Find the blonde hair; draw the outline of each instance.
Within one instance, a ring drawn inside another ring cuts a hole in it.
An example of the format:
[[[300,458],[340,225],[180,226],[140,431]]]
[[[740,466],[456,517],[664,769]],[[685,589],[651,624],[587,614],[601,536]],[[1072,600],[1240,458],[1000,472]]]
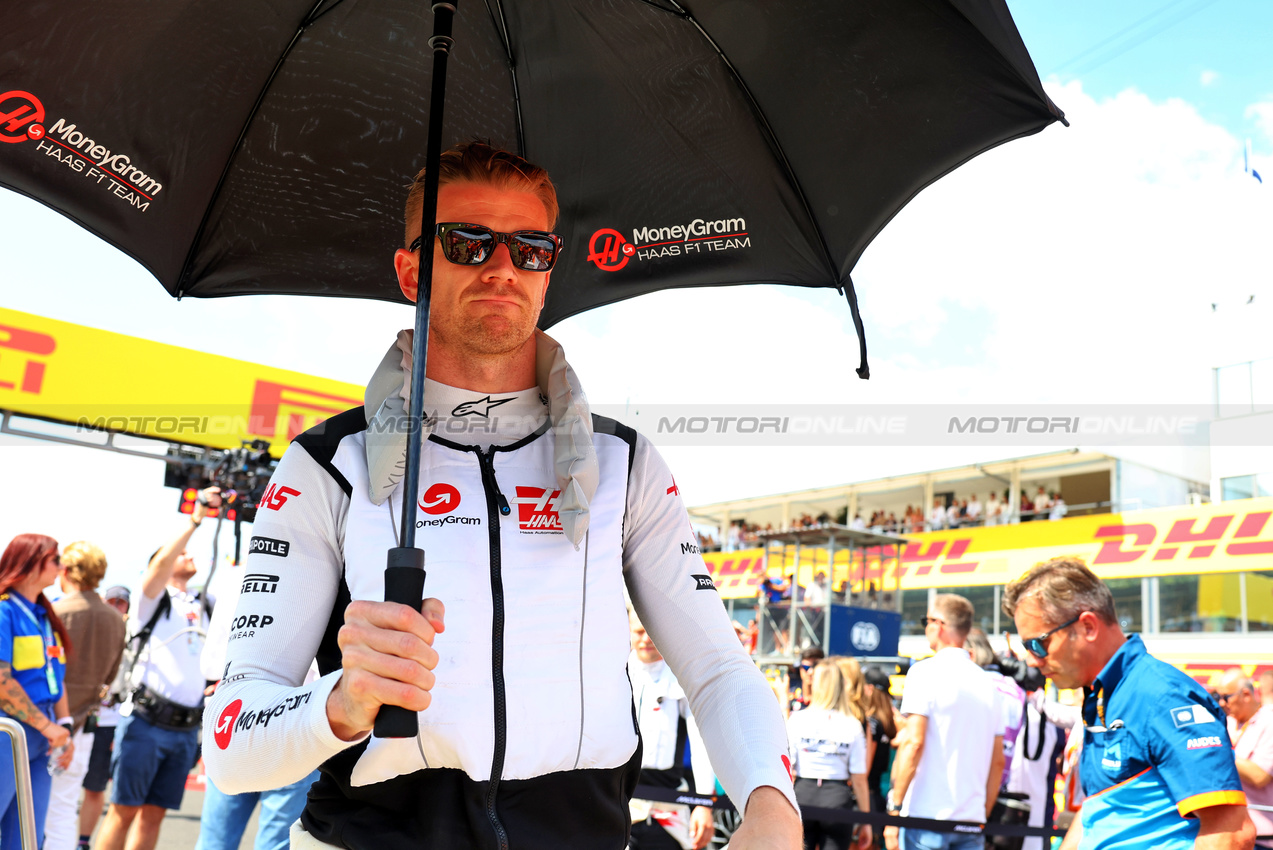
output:
[[[538,197],[545,207],[548,229],[552,230],[557,223],[559,208],[555,188],[546,170],[512,153],[494,148],[484,142],[475,141],[455,146],[441,154],[439,165],[439,187],[457,183],[468,183],[491,186],[503,190],[528,192]],[[424,193],[425,170],[421,169],[417,174],[408,192],[405,214],[405,245],[410,245],[421,233],[421,215]]]
[[[936,595],[931,608],[940,614],[948,626],[953,632],[961,637],[966,637],[972,627],[975,614],[973,604],[965,597],[955,594],[945,593]]]
[[[98,546],[86,541],[77,541],[66,546],[61,556],[61,563],[65,569],[67,578],[82,590],[95,590],[103,578],[107,569],[106,555]]]
[[[830,659],[823,659],[813,668],[810,707],[844,712],[845,695],[843,674],[838,664]]]
[[[867,700],[865,692],[865,684],[860,665],[855,658],[843,656],[835,656],[828,660],[833,660],[839,667],[842,675],[844,686],[844,701],[841,710],[857,719],[865,729],[868,715],[866,708]]]

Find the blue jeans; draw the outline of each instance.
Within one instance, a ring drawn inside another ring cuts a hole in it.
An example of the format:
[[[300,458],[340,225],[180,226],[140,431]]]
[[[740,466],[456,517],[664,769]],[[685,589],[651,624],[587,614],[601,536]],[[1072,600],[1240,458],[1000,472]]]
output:
[[[899,843],[901,850],[984,850],[985,844],[984,836],[959,833],[946,833],[908,828],[904,828],[899,831]]]
[[[221,792],[209,778],[207,783],[200,823],[200,831],[194,850],[237,850],[253,810],[259,799],[261,810],[254,850],[287,850],[290,844],[289,833],[290,827],[299,817],[305,805],[309,788],[318,777],[317,770],[298,782],[273,790],[232,795]]]
[[[48,772],[49,752],[47,739],[32,727],[22,722],[27,741],[34,806],[34,815],[37,846],[43,843],[44,825],[49,801],[52,778]],[[18,816],[13,755],[8,737],[0,735],[0,850],[20,850],[20,822]]]

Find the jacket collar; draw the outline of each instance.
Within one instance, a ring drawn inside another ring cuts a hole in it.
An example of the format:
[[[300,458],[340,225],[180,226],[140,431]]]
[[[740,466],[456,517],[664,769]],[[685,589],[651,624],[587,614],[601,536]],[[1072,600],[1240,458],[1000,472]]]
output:
[[[554,433],[554,470],[557,486],[561,492],[559,514],[564,532],[576,547],[581,544],[589,526],[589,506],[599,484],[599,467],[593,442],[592,419],[585,395],[575,373],[566,360],[563,347],[537,328],[536,333],[536,380],[548,403],[550,427]],[[381,505],[399,486],[406,468],[406,417],[410,390],[412,330],[402,330],[366,386],[364,410],[367,422],[366,453],[369,477],[369,497],[374,504]]]

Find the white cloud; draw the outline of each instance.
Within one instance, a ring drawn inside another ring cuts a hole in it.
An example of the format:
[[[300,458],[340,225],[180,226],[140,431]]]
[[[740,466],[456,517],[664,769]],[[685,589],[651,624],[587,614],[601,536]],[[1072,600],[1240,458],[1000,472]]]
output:
[[[1220,78],[1220,74],[1213,70],[1204,70],[1200,76],[1200,83],[1203,87],[1207,87],[1213,84]]]
[[[1254,121],[1259,130],[1264,134],[1266,143],[1273,143],[1273,99],[1255,103],[1248,106],[1244,113],[1246,118]]]

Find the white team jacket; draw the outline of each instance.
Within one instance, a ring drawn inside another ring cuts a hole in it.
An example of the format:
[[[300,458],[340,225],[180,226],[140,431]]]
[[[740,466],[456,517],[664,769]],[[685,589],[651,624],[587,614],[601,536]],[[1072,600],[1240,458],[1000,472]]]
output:
[[[440,655],[431,708],[421,713],[418,740],[340,742],[326,721],[325,700],[340,676],[336,637],[348,599],[383,599],[384,551],[394,545],[402,490],[378,506],[368,496],[365,413],[359,408],[337,416],[297,439],[282,458],[257,519],[221,686],[205,712],[204,753],[210,777],[227,793],[278,787],[323,766],[302,820],[310,832],[328,843],[350,847],[613,847],[628,827],[627,803],[640,765],[632,694],[625,670],[629,647],[623,588],[685,689],[723,787],[740,804],[761,784],[777,787],[795,801],[783,760],[787,745],[779,711],[762,676],[742,650],[705,569],[671,473],[647,440],[614,421],[593,416],[592,438],[599,474],[587,532],[577,550],[566,538],[556,513],[553,431],[546,427],[519,442],[482,451],[433,436],[424,444],[416,543],[426,551],[426,593],[446,603],[446,629],[434,644]],[[315,655],[324,676],[308,687],[301,684]]]

